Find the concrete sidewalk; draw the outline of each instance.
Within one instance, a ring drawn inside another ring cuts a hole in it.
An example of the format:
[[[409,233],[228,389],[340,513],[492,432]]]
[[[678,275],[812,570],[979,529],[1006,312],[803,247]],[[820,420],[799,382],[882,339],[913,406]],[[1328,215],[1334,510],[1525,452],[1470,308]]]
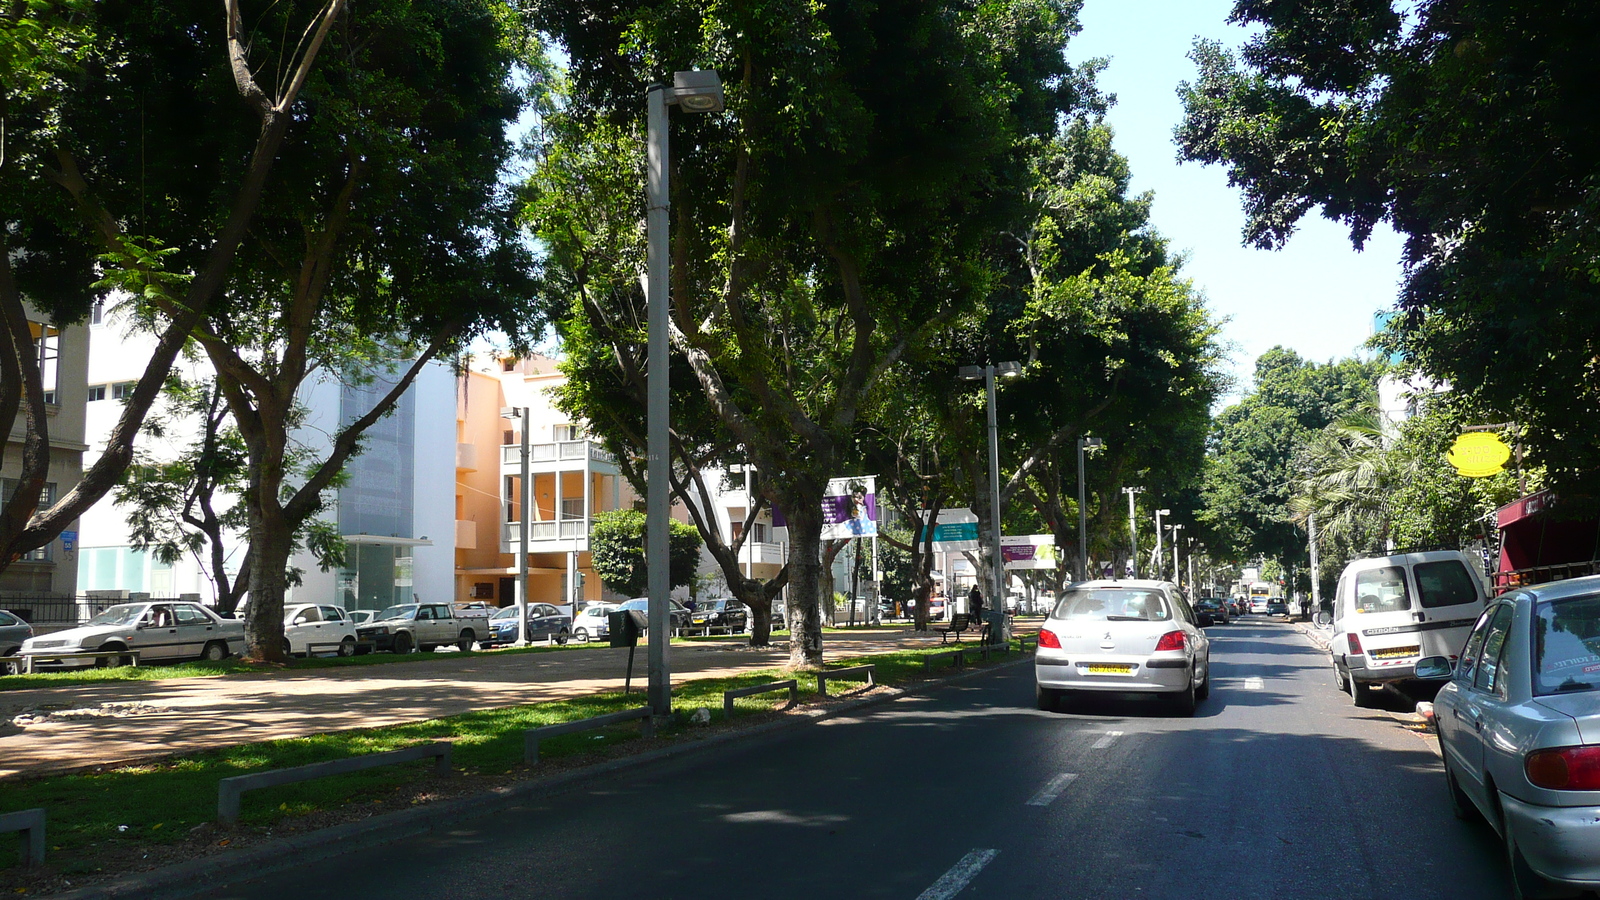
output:
[[[438,654],[437,660],[217,677],[124,682],[0,692],[0,778],[82,769],[216,747],[431,719],[468,712],[563,699],[622,688],[628,651],[621,648],[597,648],[530,654]],[[673,644],[669,658],[674,682],[731,676],[786,665],[788,649],[753,649],[735,637],[721,642]],[[938,634],[886,629],[824,635],[827,660],[937,645]],[[633,684],[640,691],[645,685],[647,649],[642,645],[636,653]]]

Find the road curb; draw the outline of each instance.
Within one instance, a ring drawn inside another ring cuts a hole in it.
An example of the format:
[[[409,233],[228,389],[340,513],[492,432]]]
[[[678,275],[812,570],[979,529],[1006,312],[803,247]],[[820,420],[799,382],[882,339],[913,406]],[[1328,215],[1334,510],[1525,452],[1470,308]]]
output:
[[[1328,651],[1331,643],[1331,635],[1327,640],[1320,634],[1321,630],[1312,625],[1305,623],[1294,623],[1294,628],[1307,638],[1308,642],[1321,651]]]
[[[735,741],[769,737],[983,675],[1031,663],[1032,656],[1024,652],[1022,658],[848,700],[835,706],[742,729],[689,740],[681,744],[652,750],[470,796],[373,816],[367,819],[272,840],[236,853],[212,855],[47,897],[57,900],[182,900],[320,861],[439,830],[443,826],[505,810],[535,795],[542,799],[575,790],[595,776],[649,762],[671,759],[721,747]]]

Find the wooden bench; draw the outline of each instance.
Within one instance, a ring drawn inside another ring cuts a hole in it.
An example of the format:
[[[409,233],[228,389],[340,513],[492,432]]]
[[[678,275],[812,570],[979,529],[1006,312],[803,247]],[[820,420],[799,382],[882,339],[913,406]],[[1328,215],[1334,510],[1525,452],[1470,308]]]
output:
[[[969,614],[963,613],[958,613],[953,615],[949,625],[942,627],[936,627],[932,630],[941,633],[941,644],[947,643],[949,636],[954,635],[960,643],[961,639],[960,635],[971,627],[972,620]]]
[[[435,775],[447,775],[450,771],[451,743],[436,742],[430,744],[354,757],[266,771],[220,779],[218,791],[217,822],[227,827],[237,824],[242,794],[247,791],[290,784],[387,765],[436,757]]]
[[[649,738],[654,735],[654,724],[651,707],[641,707],[625,711],[597,716],[570,722],[534,728],[525,731],[525,763],[530,766],[539,762],[539,742],[545,738],[593,729],[640,719],[642,736]]]
[[[0,814],[0,833],[19,832],[22,839],[22,859],[24,867],[43,866],[45,855],[45,835],[46,813],[44,808],[34,808],[10,813]]]
[[[852,679],[860,676],[864,676],[865,683],[861,690],[867,690],[875,685],[875,666],[870,664],[851,667],[818,671],[817,676],[819,693],[824,697],[829,697],[827,689],[827,682],[831,679]]]
[[[796,679],[790,679],[742,688],[732,689],[724,691],[724,708],[725,718],[732,718],[735,698],[785,690],[789,691],[789,701],[779,710],[786,710],[796,706],[798,698],[798,684]]]
[[[948,651],[925,654],[921,657],[925,673],[932,670],[934,662],[939,659],[948,657],[952,666],[961,666],[965,664],[965,649],[953,649]]]

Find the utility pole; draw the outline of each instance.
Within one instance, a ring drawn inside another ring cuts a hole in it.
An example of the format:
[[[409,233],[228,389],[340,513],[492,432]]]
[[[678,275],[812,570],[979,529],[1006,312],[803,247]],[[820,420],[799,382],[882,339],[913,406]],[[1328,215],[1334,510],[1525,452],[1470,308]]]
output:
[[[1156,547],[1153,562],[1153,579],[1161,580],[1164,573],[1163,545],[1163,530],[1162,517],[1171,514],[1171,509],[1157,509],[1155,513],[1155,525]]]

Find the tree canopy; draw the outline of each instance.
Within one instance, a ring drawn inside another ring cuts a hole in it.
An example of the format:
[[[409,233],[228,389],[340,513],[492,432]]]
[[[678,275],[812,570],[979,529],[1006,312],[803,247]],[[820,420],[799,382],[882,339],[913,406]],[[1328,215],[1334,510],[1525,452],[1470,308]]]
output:
[[[1247,241],[1262,247],[1281,246],[1302,216],[1315,209],[1347,225],[1358,247],[1384,221],[1405,235],[1405,280],[1387,342],[1414,366],[1449,384],[1493,421],[1517,420],[1530,462],[1545,466],[1557,490],[1594,495],[1600,483],[1600,427],[1590,412],[1600,404],[1600,384],[1593,367],[1600,331],[1600,114],[1593,87],[1600,79],[1600,7],[1582,0],[1422,0],[1410,4],[1383,0],[1236,0],[1231,21],[1261,29],[1236,55],[1204,40],[1193,49],[1200,76],[1182,88],[1186,113],[1176,133],[1182,158],[1228,167],[1230,182],[1243,190]]]

